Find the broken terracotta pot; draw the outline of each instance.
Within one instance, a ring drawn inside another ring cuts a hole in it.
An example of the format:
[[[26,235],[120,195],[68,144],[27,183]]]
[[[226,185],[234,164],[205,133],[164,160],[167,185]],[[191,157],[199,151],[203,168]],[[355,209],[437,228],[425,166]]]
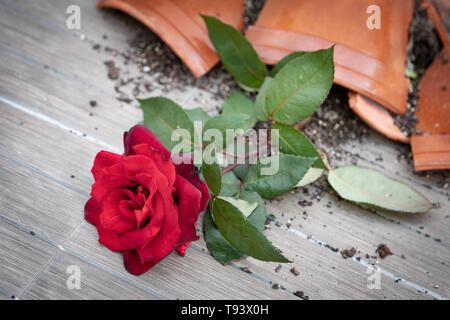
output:
[[[394,124],[394,120],[390,113],[382,106],[376,102],[360,94],[350,91],[349,92],[349,104],[352,110],[366,123],[374,129],[391,139],[404,143],[409,143],[410,139]]]
[[[425,1],[424,4],[430,17],[433,21],[444,48],[439,53],[420,81],[420,85],[417,117],[419,121],[415,128],[421,131],[421,135],[412,135],[411,142],[414,160],[414,166],[416,171],[443,169],[450,169],[450,42],[445,28],[440,19],[438,14],[429,1]],[[446,6],[446,12],[450,11],[450,1],[439,1],[441,6]]]
[[[124,11],[138,20],[147,26],[169,45],[172,49],[183,61],[196,77],[200,77],[211,69],[219,60],[214,48],[210,41],[206,26],[200,14],[214,16],[231,25],[240,30],[244,27],[243,17],[244,9],[244,2],[241,0],[229,0],[225,1],[219,0],[99,0],[96,5],[101,8],[112,8]]]
[[[413,13],[413,0],[342,0],[338,1],[320,0],[267,0],[259,16],[255,26],[251,26],[248,30],[246,36],[253,45],[263,61],[268,64],[274,64],[293,51],[311,51],[330,47],[335,43],[335,82],[371,98],[394,113],[404,113],[406,109],[409,80],[404,75],[410,21]],[[379,16],[379,30],[374,23]]]

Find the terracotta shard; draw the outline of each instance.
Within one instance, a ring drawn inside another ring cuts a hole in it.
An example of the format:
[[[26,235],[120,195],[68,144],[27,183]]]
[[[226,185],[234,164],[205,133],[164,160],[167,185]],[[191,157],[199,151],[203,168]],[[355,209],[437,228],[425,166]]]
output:
[[[250,27],[246,35],[264,62],[274,64],[293,51],[309,51],[327,48],[335,43],[335,82],[369,97],[395,113],[405,113],[406,107],[409,81],[404,75],[410,21],[413,13],[413,0],[341,0],[337,1],[321,0],[267,0],[259,16],[255,26]],[[367,26],[376,26],[377,11],[380,18],[380,29],[371,29]]]
[[[352,109],[363,121],[376,130],[391,139],[404,143],[410,143],[409,138],[394,124],[394,120],[390,113],[386,109],[376,102],[360,94],[349,91],[349,104]]]
[[[414,167],[415,171],[450,169],[450,135],[435,135],[427,136],[415,135],[411,137],[411,144],[413,152],[414,162]]]
[[[200,14],[214,16],[231,25],[240,30],[244,27],[243,17],[244,9],[244,2],[241,0],[229,0],[225,1],[219,0],[99,0],[96,5],[101,8],[112,8],[124,11],[138,20],[147,26],[169,45],[172,49],[183,61],[196,77],[200,77],[211,69],[219,60],[212,44],[209,39],[208,32]]]
[[[416,128],[422,132],[422,134],[412,136],[411,143],[414,159],[415,171],[443,169],[450,169],[450,42],[444,26],[441,21],[438,14],[430,2],[425,1],[424,4],[430,17],[433,21],[443,44],[443,48],[437,56],[422,78],[420,84],[417,118],[419,120]],[[450,1],[439,1],[441,6],[447,5],[445,12],[450,11]]]

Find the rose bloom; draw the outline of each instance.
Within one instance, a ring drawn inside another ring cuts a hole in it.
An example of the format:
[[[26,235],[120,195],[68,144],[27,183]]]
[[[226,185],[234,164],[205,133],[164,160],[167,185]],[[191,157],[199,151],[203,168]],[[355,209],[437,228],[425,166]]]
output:
[[[200,179],[192,162],[174,165],[171,154],[150,130],[143,126],[137,125],[124,134],[124,143],[125,153],[121,155],[101,150],[97,155],[91,171],[96,182],[92,185],[91,197],[85,205],[85,219],[96,226],[99,236],[99,242],[113,251],[122,252],[126,269],[131,273],[137,275],[144,273],[175,249],[183,257],[190,242],[199,238],[196,234],[196,223],[199,213],[205,210],[210,196],[206,183]]]

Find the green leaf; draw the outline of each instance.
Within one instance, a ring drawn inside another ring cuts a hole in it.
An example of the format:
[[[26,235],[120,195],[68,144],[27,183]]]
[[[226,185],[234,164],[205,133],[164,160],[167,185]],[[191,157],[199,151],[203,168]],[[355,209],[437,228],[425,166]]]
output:
[[[243,253],[263,261],[289,262],[265,237],[258,229],[249,222],[237,208],[228,202],[216,197],[210,204],[213,217],[216,225],[224,237],[234,248]]]
[[[296,129],[286,125],[276,123],[272,125],[272,129],[279,129],[279,148],[281,152],[288,154],[292,154],[300,156],[309,157],[316,157],[317,159],[312,166],[316,168],[326,169],[326,168],[320,156],[315,147],[309,139],[302,133]]]
[[[210,38],[226,70],[241,84],[247,87],[258,89],[262,84],[267,74],[267,68],[260,60],[252,45],[248,41],[239,31],[230,25],[224,23],[214,17],[202,15],[208,30]]]
[[[214,158],[210,159],[204,158],[202,166],[202,173],[204,177],[208,187],[211,191],[213,194],[218,195],[220,194],[222,182],[221,181],[221,171],[216,159],[215,158],[215,153],[213,153]]]
[[[312,167],[310,168],[309,168],[307,172],[303,177],[296,185],[295,187],[302,187],[312,183],[318,179],[320,178],[324,171],[324,169],[316,168]]]
[[[223,105],[222,114],[227,114],[236,113],[245,114],[250,116],[254,118],[254,106],[253,101],[239,91],[234,91],[232,95],[226,99]]]
[[[199,108],[195,108],[193,109],[184,109],[185,112],[191,120],[192,122],[197,121],[202,121],[202,125],[203,127],[210,118],[211,118],[203,109]]]
[[[254,190],[264,198],[272,198],[283,194],[290,191],[303,177],[316,158],[308,158],[280,153],[280,154],[273,156],[259,159],[257,163],[250,168],[244,180],[243,188],[247,190]],[[271,163],[274,161],[278,161],[278,170],[276,173],[269,175],[264,175],[262,169],[271,166],[269,165],[262,164],[262,161]]]
[[[268,121],[269,119],[269,115],[266,110],[265,103],[266,105],[266,94],[271,82],[272,82],[273,78],[269,77],[266,77],[259,91],[255,101],[255,107],[254,105],[255,110],[254,113],[257,120],[262,121]]]
[[[259,195],[259,194],[253,191],[246,190],[242,190],[239,194],[239,199],[245,200],[249,202],[255,202],[259,205],[254,210],[246,219],[251,222],[257,229],[261,231],[265,229],[266,213],[265,204],[263,199]]]
[[[171,100],[163,97],[154,97],[148,99],[138,100],[143,110],[144,116],[144,125],[151,130],[166,147],[170,150],[176,145],[180,143],[182,138],[186,144],[190,144],[192,149],[194,136],[194,127],[192,122],[183,109],[177,104]],[[186,134],[175,134],[175,141],[170,140],[175,129],[187,129]]]
[[[233,168],[234,175],[235,174],[240,180],[244,180],[246,175],[247,175],[248,171],[250,167],[249,164],[240,164]]]
[[[308,53],[309,52],[305,52],[297,51],[299,52],[294,52],[286,56],[281,60],[271,69],[270,74],[270,75],[272,78],[276,76],[276,75],[283,67],[296,58],[300,57]]]
[[[277,122],[290,125],[296,123],[312,114],[316,109],[324,100],[328,94],[334,78],[333,47],[329,49],[321,50],[305,54],[291,61],[284,67],[277,74],[267,90],[266,101],[266,111]]]
[[[234,206],[247,218],[251,215],[258,205],[258,202],[250,202],[245,200],[233,198],[234,197],[217,197],[228,202]]]
[[[222,184],[221,189],[220,196],[233,196],[238,193],[240,184],[240,182],[236,176],[233,172],[234,171],[230,171],[228,172],[222,176]]]
[[[377,208],[400,212],[416,213],[429,211],[432,207],[429,201],[419,193],[404,183],[392,179],[385,176],[377,170],[373,169],[355,166],[347,166],[329,171],[328,181],[335,191],[343,198],[364,206],[371,206]]]
[[[212,218],[211,212],[208,207],[205,212],[203,224],[203,228],[204,236],[207,247],[217,261],[218,261],[222,264],[226,264],[233,260],[245,258],[246,256],[233,247],[223,236],[219,230],[216,226]]]
[[[241,129],[245,132],[253,127],[254,121],[251,116],[244,114],[221,114],[210,119],[206,124],[203,131],[205,132],[210,129],[216,129],[220,131],[222,135],[223,139],[223,144],[221,145],[215,142],[216,150],[219,151],[223,149],[226,145],[228,143],[234,139],[235,135],[230,137],[226,135],[226,130],[230,129],[234,130]],[[209,144],[210,142],[205,141],[205,145]]]

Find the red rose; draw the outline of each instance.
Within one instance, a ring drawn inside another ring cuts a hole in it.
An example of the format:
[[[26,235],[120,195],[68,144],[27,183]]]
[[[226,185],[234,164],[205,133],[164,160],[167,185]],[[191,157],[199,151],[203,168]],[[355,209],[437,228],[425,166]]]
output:
[[[205,182],[201,181],[192,162],[174,165],[171,154],[150,130],[143,126],[137,125],[124,134],[124,155],[101,151],[97,154],[91,171],[95,181],[92,187],[91,197],[85,206],[85,219],[96,226],[99,234],[99,242],[113,251],[122,251],[125,267],[130,273],[138,275],[143,273],[160,261],[175,249],[183,256],[189,243],[198,239],[195,226],[199,213],[205,210],[210,196]]]

